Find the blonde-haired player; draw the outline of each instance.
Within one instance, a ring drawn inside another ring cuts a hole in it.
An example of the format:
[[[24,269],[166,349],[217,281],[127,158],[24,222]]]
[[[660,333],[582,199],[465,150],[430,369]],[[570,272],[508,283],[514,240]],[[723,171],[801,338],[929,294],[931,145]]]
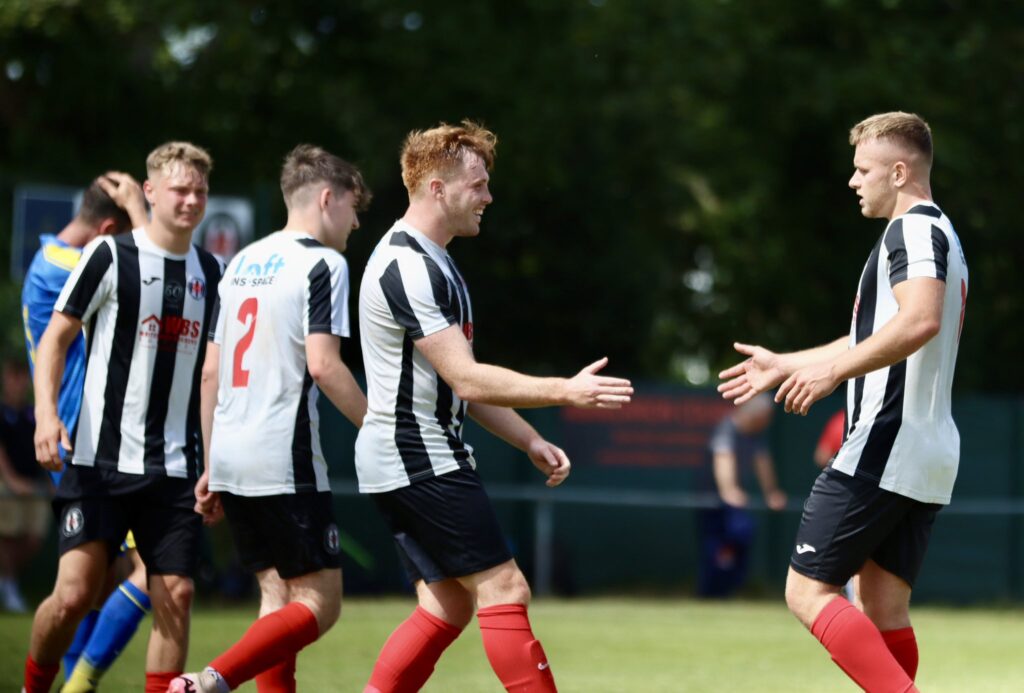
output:
[[[28,693],[47,691],[78,623],[95,601],[108,565],[129,528],[133,532],[147,575],[154,622],[146,662],[146,692],[163,691],[184,666],[201,519],[192,509],[200,452],[198,389],[205,342],[200,336],[209,326],[213,305],[205,289],[220,280],[221,265],[215,257],[191,244],[192,231],[204,217],[212,160],[203,149],[186,142],[170,142],[155,149],[147,159],[148,178],[142,187],[151,209],[151,220],[129,233],[98,238],[88,245],[57,300],[52,319],[36,348],[36,459],[50,471],[65,467],[59,447],[71,452],[54,503],[60,517],[60,558],[54,591],[37,609],[25,672],[25,688]],[[70,435],[58,415],[57,398],[67,350],[86,324],[90,344],[80,416]]]
[[[821,472],[807,500],[791,558],[785,596],[790,610],[816,636],[842,670],[867,691],[911,691],[918,664],[918,651],[909,613],[910,594],[923,560],[936,513],[949,503],[959,460],[959,436],[951,415],[951,389],[968,288],[967,265],[951,222],[932,200],[930,177],[933,153],[930,127],[917,115],[899,112],[877,114],[857,124],[850,132],[854,170],[848,185],[858,194],[862,216],[888,220],[864,267],[855,299],[850,334],[825,346],[779,355],[760,347],[736,344],[736,349],[750,358],[723,372],[722,395],[739,403],[780,384],[775,401],[784,401],[786,411],[802,414],[846,380],[847,386],[846,438],[831,465]],[[856,574],[862,612],[839,594],[844,584]]]

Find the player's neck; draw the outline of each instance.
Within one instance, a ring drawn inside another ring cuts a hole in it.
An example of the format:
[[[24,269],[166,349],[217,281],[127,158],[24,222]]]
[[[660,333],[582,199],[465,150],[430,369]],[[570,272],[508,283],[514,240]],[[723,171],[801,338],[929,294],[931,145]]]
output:
[[[281,230],[282,232],[295,233],[305,233],[311,236],[319,242],[324,243],[322,228],[320,221],[320,215],[319,208],[316,208],[315,213],[303,213],[304,210],[293,210],[289,211],[285,225]]]
[[[95,230],[90,227],[76,217],[62,230],[56,236],[56,238],[67,245],[79,248],[83,247],[97,235]]]
[[[898,192],[893,210],[889,218],[890,220],[905,213],[915,206],[922,203],[933,203],[930,188],[927,184],[915,184],[904,189]]]
[[[191,232],[187,233],[169,230],[158,221],[154,219],[142,229],[150,241],[163,250],[176,255],[184,255],[188,253],[191,245]]]
[[[420,232],[430,240],[442,248],[446,247],[453,237],[443,220],[429,210],[424,209],[416,204],[411,204],[402,218],[402,221]]]

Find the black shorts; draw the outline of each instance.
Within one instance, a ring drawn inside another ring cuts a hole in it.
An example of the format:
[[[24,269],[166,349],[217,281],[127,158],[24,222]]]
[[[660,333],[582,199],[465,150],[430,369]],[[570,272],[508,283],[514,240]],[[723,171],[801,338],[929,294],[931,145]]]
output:
[[[102,541],[106,544],[110,562],[116,557],[128,531],[133,532],[137,549],[149,575],[178,575],[191,577],[197,568],[202,517],[194,512],[194,480],[176,478],[159,475],[132,475],[104,469],[68,464],[52,504],[58,520],[58,542],[61,555],[72,549],[92,541]]]
[[[475,470],[460,469],[440,476],[424,479],[404,488],[371,495],[392,531],[400,559],[412,583],[421,579],[428,583],[471,575],[504,563],[513,557],[502,533],[492,505]]]
[[[810,578],[833,585],[844,585],[869,559],[913,586],[924,558],[936,514],[943,506],[920,502],[880,488],[873,482],[851,476],[828,467],[819,475],[805,504],[790,563],[794,570]]]
[[[319,492],[250,497],[221,492],[221,501],[244,569],[255,573],[275,567],[281,579],[291,579],[322,570],[339,568],[341,564],[339,534],[333,511],[331,492]]]

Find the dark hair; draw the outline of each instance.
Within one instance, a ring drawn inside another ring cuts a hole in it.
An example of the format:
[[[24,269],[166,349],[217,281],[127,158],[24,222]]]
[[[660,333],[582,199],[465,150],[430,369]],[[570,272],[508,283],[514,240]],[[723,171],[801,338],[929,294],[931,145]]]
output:
[[[117,224],[119,228],[131,228],[131,221],[127,212],[117,205],[114,201],[100,186],[98,179],[94,179],[90,186],[84,192],[78,215],[82,220],[92,225],[96,225],[107,219],[113,219]]]
[[[355,208],[360,211],[367,209],[373,194],[364,181],[361,173],[355,166],[317,146],[302,143],[288,153],[283,163],[280,182],[282,192],[286,205],[291,207],[294,194],[304,188],[315,183],[327,184],[337,189],[351,191],[355,194]]]

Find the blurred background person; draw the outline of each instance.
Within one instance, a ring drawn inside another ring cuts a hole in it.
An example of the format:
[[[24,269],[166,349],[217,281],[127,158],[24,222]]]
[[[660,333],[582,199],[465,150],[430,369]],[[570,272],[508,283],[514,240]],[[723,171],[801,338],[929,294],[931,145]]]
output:
[[[19,589],[18,576],[22,569],[40,550],[48,528],[51,514],[48,501],[49,491],[46,472],[36,463],[33,440],[35,424],[33,408],[29,396],[30,382],[28,368],[23,361],[7,357],[2,365],[2,394],[0,398],[0,603],[6,611],[22,613],[28,609]]]
[[[845,426],[845,410],[841,409],[830,417],[823,429],[814,451],[813,458],[816,465],[820,468],[826,467],[842,446]]]
[[[748,489],[756,477],[767,507],[776,511],[784,509],[787,496],[779,489],[772,458],[765,435],[772,419],[774,405],[769,395],[765,394],[755,398],[728,414],[714,430],[710,442],[705,486],[719,495],[720,503],[717,507],[700,510],[698,518],[699,544],[698,595],[702,597],[725,598],[733,595],[745,582],[749,565],[749,555],[755,531],[756,519],[747,508],[749,501]]]

